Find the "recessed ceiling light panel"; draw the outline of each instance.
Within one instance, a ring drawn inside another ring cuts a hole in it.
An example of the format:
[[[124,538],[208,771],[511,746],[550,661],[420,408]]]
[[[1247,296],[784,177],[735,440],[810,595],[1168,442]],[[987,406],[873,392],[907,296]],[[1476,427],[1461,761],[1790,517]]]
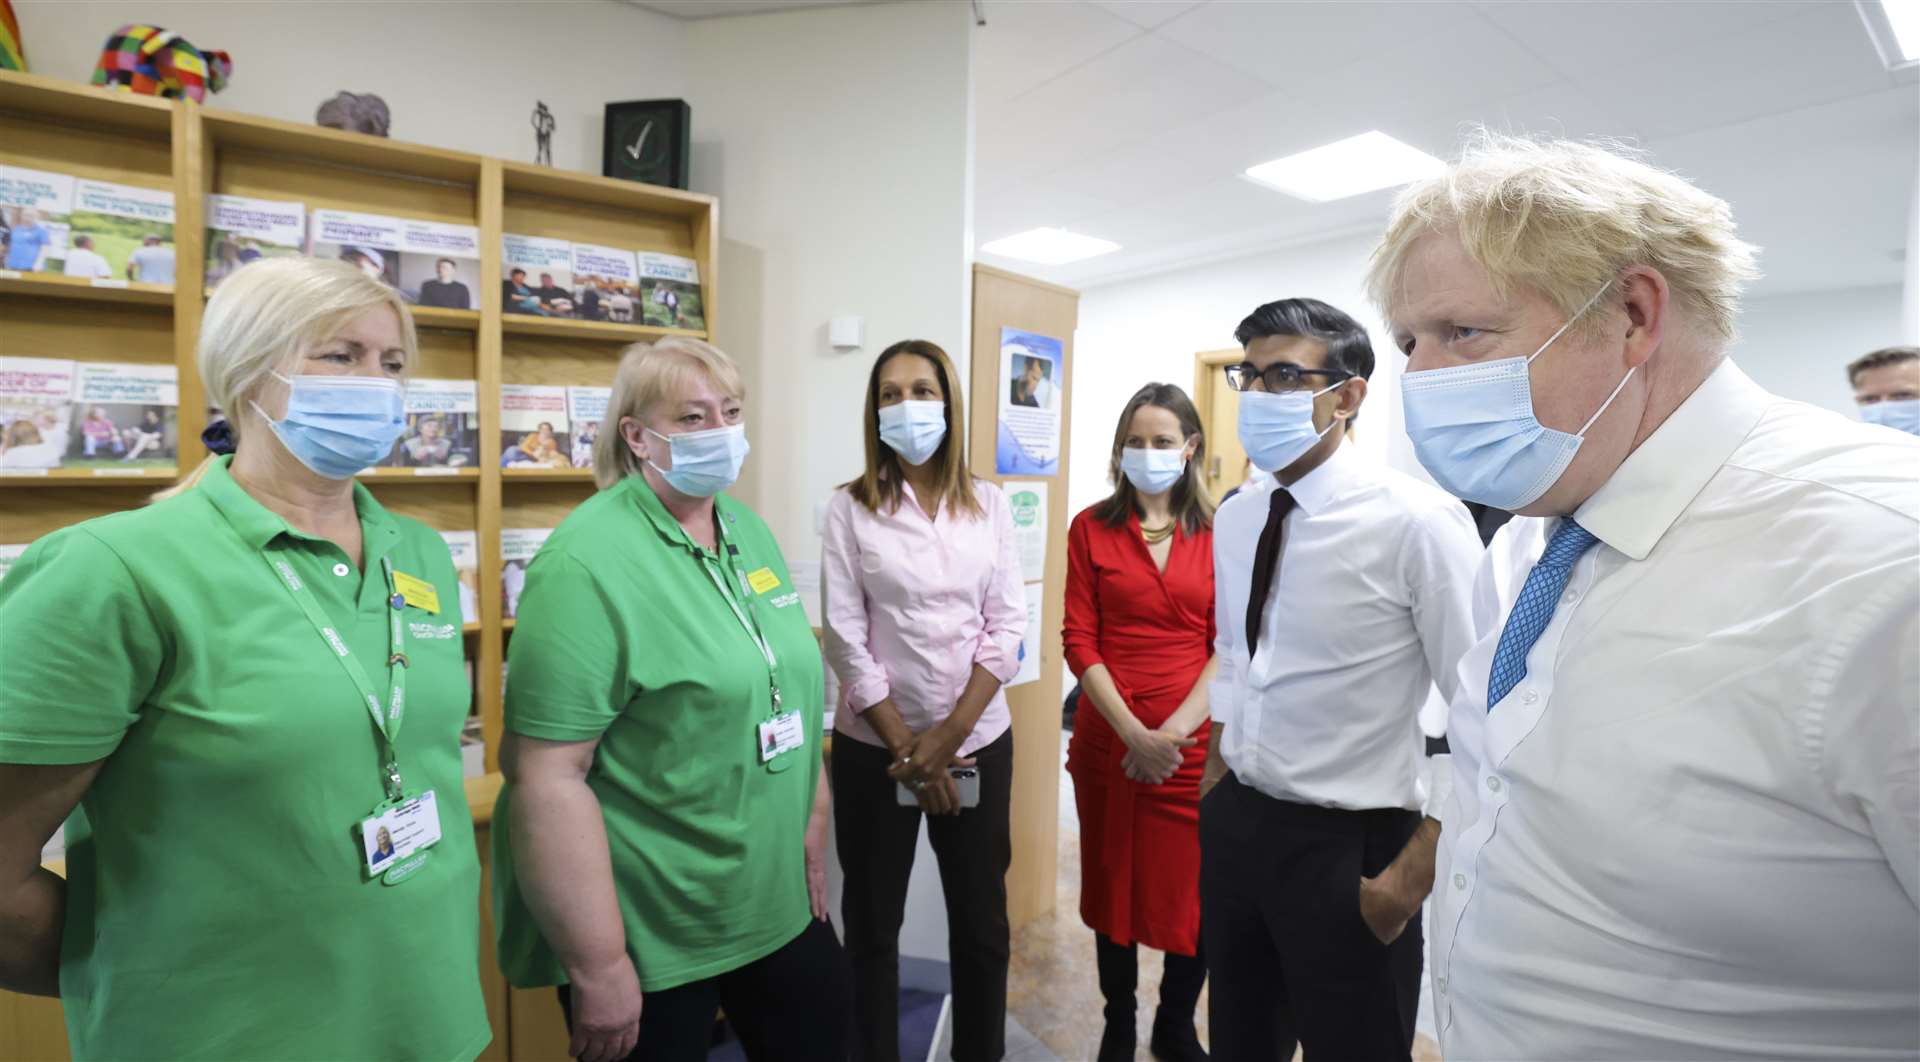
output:
[[[992,241],[981,246],[982,252],[1045,265],[1060,265],[1117,251],[1121,246],[1108,240],[1072,233],[1061,229],[1042,227]]]
[[[1293,196],[1315,202],[1326,202],[1408,183],[1445,172],[1444,162],[1377,130],[1248,168],[1245,177]]]

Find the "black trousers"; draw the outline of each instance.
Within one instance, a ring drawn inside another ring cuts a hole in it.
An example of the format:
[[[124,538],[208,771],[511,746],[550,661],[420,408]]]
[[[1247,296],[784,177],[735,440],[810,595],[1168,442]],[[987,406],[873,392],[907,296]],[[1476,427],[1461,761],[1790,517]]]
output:
[[[885,773],[893,759],[886,749],[841,737],[833,748],[832,769],[837,849],[845,879],[842,910],[855,996],[855,1058],[867,1062],[898,1062],[898,941],[922,814],[917,806],[903,807],[896,802],[896,783]],[[959,1062],[997,1062],[1005,1053],[1006,994],[1010,946],[1005,877],[1011,859],[1010,824],[1013,741],[1011,730],[974,754],[980,778],[980,804],[955,816],[928,816],[929,838],[937,860],[946,905],[952,978],[953,1058]]]
[[[1211,986],[1209,1018],[1212,1056],[1244,1062],[1292,1059],[1297,1042],[1309,1061],[1410,1059],[1423,963],[1420,915],[1392,945],[1381,945],[1358,912],[1360,877],[1376,875],[1397,856],[1420,823],[1419,813],[1400,809],[1349,811],[1276,801],[1244,785],[1229,773],[1203,801],[1200,809],[1202,930]]]
[[[841,1062],[847,1057],[850,987],[845,955],[828,922],[813,920],[797,938],[764,958],[715,977],[664,990],[644,992],[638,1043],[625,1062],[703,1062],[708,1056],[716,1015],[722,1009],[750,1060]],[[559,1001],[571,1032],[572,1010],[570,985],[558,987]]]

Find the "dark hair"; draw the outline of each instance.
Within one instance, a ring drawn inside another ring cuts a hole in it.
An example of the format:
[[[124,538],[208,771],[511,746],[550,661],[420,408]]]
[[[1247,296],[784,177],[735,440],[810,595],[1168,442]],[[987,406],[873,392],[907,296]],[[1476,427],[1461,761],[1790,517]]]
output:
[[[443,257],[436,260],[435,266],[443,263],[457,269],[457,264],[453,259]]]
[[[524,276],[526,275],[526,269],[519,267],[514,267],[509,272],[510,277],[515,275]]]
[[[1256,339],[1274,336],[1301,336],[1319,339],[1325,343],[1331,365],[1363,379],[1369,378],[1375,363],[1375,355],[1366,329],[1349,315],[1325,302],[1310,298],[1295,298],[1271,302],[1258,307],[1239,324],[1234,334],[1236,341],[1243,349]]]
[[[904,470],[897,454],[881,440],[879,429],[879,397],[882,367],[899,355],[917,355],[932,363],[943,393],[948,429],[945,437],[929,461],[938,463],[935,506],[953,513],[977,518],[985,516],[967,460],[964,399],[957,385],[957,371],[944,349],[927,340],[902,340],[884,349],[871,368],[866,397],[863,426],[865,465],[862,474],[845,485],[854,500],[872,512],[894,512],[902,502]]]
[[[1849,384],[1857,386],[1859,375],[1865,371],[1911,360],[1920,360],[1920,347],[1910,346],[1892,346],[1873,351],[1851,362],[1847,367]]]
[[[1253,340],[1273,336],[1299,336],[1317,339],[1325,343],[1329,365],[1365,380],[1370,377],[1376,362],[1368,333],[1355,319],[1330,304],[1311,298],[1295,298],[1270,302],[1259,307],[1244,319],[1235,330],[1235,340],[1244,350]],[[1347,430],[1357,421],[1358,411],[1348,419]]]
[[[1173,414],[1179,423],[1183,440],[1195,440],[1195,450],[1183,474],[1170,491],[1171,515],[1189,535],[1210,528],[1215,505],[1205,488],[1202,473],[1206,457],[1206,440],[1199,414],[1186,393],[1176,385],[1152,382],[1135,393],[1121,412],[1116,428],[1109,464],[1109,478],[1115,487],[1112,495],[1094,507],[1094,516],[1109,526],[1120,527],[1137,511],[1136,489],[1121,469],[1121,458],[1132,419],[1141,408],[1151,406],[1164,409]]]

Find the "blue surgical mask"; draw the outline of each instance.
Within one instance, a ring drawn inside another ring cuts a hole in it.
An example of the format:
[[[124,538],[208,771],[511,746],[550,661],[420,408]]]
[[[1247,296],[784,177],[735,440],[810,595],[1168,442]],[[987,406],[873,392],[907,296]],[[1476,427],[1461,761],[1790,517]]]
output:
[[[1868,423],[1892,428],[1920,436],[1920,399],[1901,400],[1886,400],[1861,407],[1861,419]]]
[[[1324,435],[1340,422],[1337,418],[1324,429],[1316,429],[1313,423],[1314,399],[1343,385],[1344,380],[1318,392],[1295,391],[1275,393],[1251,390],[1241,394],[1237,421],[1238,435],[1243,448],[1256,468],[1275,473],[1289,466],[1306,454]]]
[[[878,410],[879,435],[881,439],[908,465],[917,467],[929,460],[939,448],[947,433],[945,403],[940,401],[902,401]]]
[[[648,428],[647,432],[667,441],[670,447],[673,465],[669,470],[648,462],[675,491],[690,497],[710,497],[731,486],[737,479],[744,461],[750,450],[743,424],[668,436]]]
[[[344,480],[388,457],[405,428],[404,389],[398,380],[382,377],[319,375],[298,375],[291,377],[273,374],[289,386],[285,417],[275,420],[256,404],[252,405],[292,455],[317,474],[330,479]]]
[[[1186,462],[1183,449],[1155,449],[1128,447],[1123,449],[1121,457],[1121,470],[1137,490],[1146,495],[1158,495],[1171,489],[1184,473]]]
[[[1609,281],[1531,356],[1405,373],[1401,385],[1405,421],[1417,458],[1437,483],[1455,497],[1508,511],[1517,511],[1537,500],[1560,479],[1582,444],[1584,435],[1614,402],[1638,367],[1629,369],[1609,397],[1576,434],[1545,428],[1535,417],[1528,366],[1569,329],[1612,285]]]

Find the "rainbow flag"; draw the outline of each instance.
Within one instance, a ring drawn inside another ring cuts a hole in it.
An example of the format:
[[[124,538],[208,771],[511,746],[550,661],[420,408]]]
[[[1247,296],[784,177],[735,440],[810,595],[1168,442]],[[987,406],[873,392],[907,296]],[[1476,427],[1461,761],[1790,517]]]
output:
[[[27,67],[19,26],[11,5],[11,0],[0,0],[0,69],[25,71]]]

